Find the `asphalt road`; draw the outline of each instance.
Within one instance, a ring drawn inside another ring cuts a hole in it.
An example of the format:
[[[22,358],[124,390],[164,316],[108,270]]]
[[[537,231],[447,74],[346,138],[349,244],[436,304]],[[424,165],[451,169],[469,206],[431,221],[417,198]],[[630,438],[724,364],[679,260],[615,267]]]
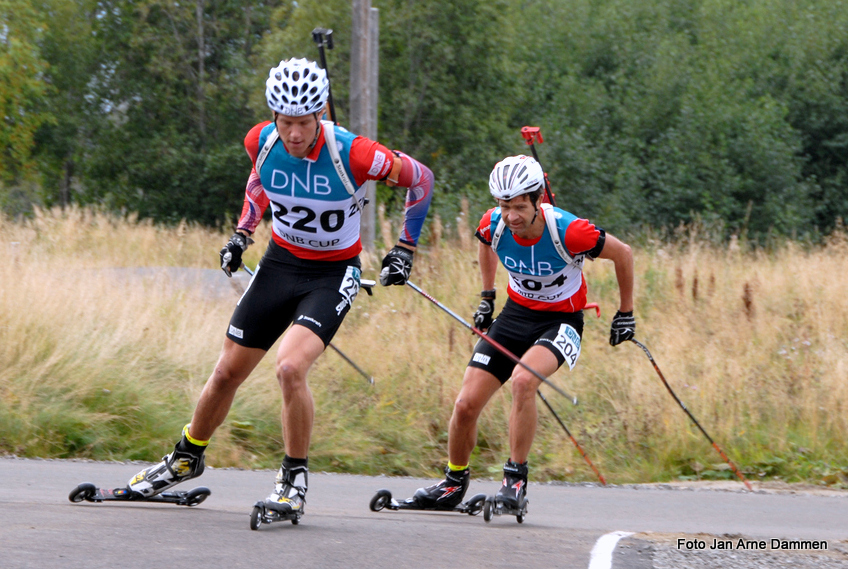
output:
[[[394,511],[371,512],[367,505],[377,489],[388,488],[401,500],[432,480],[311,473],[306,515],[298,526],[285,522],[249,529],[251,505],[271,492],[274,472],[213,469],[182,487],[208,486],[213,493],[204,503],[191,508],[169,504],[68,502],[68,493],[81,481],[108,487],[122,486],[143,464],[0,458],[0,568],[123,568],[190,567],[218,568],[263,567],[359,567],[378,568],[480,567],[493,568],[540,567],[589,568],[592,550],[599,538],[612,531],[635,532],[618,543],[611,558],[615,569],[714,567],[817,567],[848,567],[848,493],[812,494],[733,491],[529,484],[530,512],[522,525],[509,516],[496,517],[487,525],[481,517],[450,513]],[[719,551],[708,549],[714,539],[749,539],[825,540],[827,552]],[[499,483],[489,480],[473,481],[468,495],[495,492]],[[677,548],[677,538],[705,541],[705,550]]]

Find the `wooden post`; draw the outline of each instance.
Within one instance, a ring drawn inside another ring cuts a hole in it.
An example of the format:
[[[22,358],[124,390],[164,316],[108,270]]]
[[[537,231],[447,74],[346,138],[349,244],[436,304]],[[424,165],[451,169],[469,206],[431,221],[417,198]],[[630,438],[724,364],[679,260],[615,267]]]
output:
[[[378,9],[371,8],[370,0],[352,0],[351,58],[350,67],[350,129],[353,133],[377,140],[377,86],[378,64]],[[374,252],[375,231],[376,183],[366,182],[366,195],[369,200],[369,206],[364,209],[362,220],[362,242],[365,249]]]

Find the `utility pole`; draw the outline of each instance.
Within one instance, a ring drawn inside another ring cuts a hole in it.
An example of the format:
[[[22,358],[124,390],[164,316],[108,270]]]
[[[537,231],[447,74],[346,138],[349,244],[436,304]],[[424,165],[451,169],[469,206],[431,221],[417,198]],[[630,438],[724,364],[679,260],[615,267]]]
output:
[[[376,140],[377,136],[378,66],[379,50],[379,10],[371,7],[371,0],[352,0],[351,58],[350,69],[350,127],[352,132]],[[376,184],[370,180],[366,185],[366,196],[369,201],[369,207],[364,208],[362,216],[362,243],[365,250],[374,251],[375,232]]]

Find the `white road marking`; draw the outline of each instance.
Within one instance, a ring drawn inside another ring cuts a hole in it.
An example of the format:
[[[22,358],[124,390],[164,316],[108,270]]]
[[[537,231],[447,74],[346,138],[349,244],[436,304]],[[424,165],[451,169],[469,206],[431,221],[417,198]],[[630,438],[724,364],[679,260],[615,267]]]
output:
[[[603,535],[597,541],[591,552],[590,564],[588,569],[611,569],[612,563],[612,554],[618,541],[623,538],[632,535],[632,532],[617,531]]]

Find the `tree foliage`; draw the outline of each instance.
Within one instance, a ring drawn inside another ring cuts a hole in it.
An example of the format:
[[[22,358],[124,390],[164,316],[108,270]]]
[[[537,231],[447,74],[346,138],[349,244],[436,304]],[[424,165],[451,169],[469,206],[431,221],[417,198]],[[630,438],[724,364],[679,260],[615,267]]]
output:
[[[0,0],[0,191],[0,206],[15,213],[30,200],[31,196],[21,195],[21,189],[33,173],[34,165],[32,158],[35,142],[35,132],[51,118],[43,105],[49,90],[42,77],[48,65],[39,49],[39,43],[43,35],[45,26],[35,6],[27,0]]]
[[[646,227],[672,227],[697,217],[724,225],[726,233],[802,235],[828,231],[848,213],[848,9],[833,0],[642,0],[372,0],[380,12],[380,81],[379,140],[423,160],[436,172],[438,187],[435,208],[452,209],[462,193],[484,208],[488,171],[504,155],[528,151],[518,132],[526,124],[541,125],[546,142],[538,148],[561,205],[618,233]],[[20,187],[27,168],[39,175],[39,188],[30,198],[42,204],[95,203],[168,222],[186,218],[208,224],[231,223],[239,211],[249,163],[242,150],[242,138],[251,126],[269,115],[262,96],[267,69],[286,56],[317,58],[310,34],[314,27],[334,28],[335,49],[327,53],[335,102],[342,124],[348,122],[351,3],[341,0],[192,0],[0,0],[0,145],[6,210],[12,190]]]

